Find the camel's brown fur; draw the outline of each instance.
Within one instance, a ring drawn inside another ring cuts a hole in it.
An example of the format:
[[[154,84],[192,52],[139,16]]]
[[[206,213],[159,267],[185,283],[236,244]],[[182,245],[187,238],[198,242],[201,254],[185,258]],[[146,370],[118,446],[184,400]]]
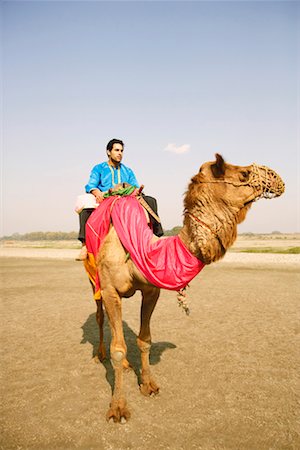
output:
[[[191,181],[184,199],[184,209],[185,213],[184,224],[179,236],[192,253],[204,263],[209,264],[223,257],[226,251],[235,241],[237,234],[237,224],[244,220],[253,200],[261,196],[264,190],[264,183],[262,179],[260,188],[255,190],[251,184],[246,184],[251,177],[252,166],[241,167],[227,164],[220,155],[216,155],[216,161],[205,163]],[[142,380],[141,391],[144,395],[156,394],[159,389],[150,372],[149,355],[151,343],[150,322],[151,316],[159,296],[160,289],[150,284],[138,270],[130,259],[125,258],[126,253],[112,225],[110,230],[100,250],[98,257],[98,269],[101,282],[101,301],[97,301],[97,319],[100,331],[99,359],[104,359],[106,354],[103,342],[103,319],[102,300],[110,323],[112,338],[110,349],[111,358],[115,373],[115,385],[111,403],[107,415],[108,420],[112,418],[115,422],[126,422],[130,416],[123,391],[123,369],[130,367],[126,357],[127,350],[122,327],[122,297],[130,297],[139,289],[142,294],[141,321],[140,331],[137,340],[137,344],[141,352],[142,372],[141,376]],[[276,182],[283,184],[280,178],[275,173]]]

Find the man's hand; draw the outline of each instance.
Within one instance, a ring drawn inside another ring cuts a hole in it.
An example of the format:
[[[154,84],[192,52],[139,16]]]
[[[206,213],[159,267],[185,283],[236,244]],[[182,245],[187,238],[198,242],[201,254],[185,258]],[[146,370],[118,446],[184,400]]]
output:
[[[90,192],[95,196],[97,203],[101,203],[103,201],[104,197],[104,194],[106,194],[98,189],[94,189]]]

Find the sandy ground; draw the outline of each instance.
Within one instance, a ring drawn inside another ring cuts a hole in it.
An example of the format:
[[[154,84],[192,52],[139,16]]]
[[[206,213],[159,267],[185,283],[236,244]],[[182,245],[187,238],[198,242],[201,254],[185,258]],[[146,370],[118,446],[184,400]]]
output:
[[[96,364],[93,358],[98,344],[98,332],[95,319],[95,308],[88,281],[81,264],[73,260],[77,250],[62,250],[4,249],[24,251],[8,254],[1,250],[1,373],[2,377],[1,436],[0,449],[144,449],[226,449],[243,450],[300,449],[299,405],[300,333],[299,310],[300,286],[299,255],[228,254],[223,261],[205,268],[191,284],[189,291],[190,317],[186,316],[177,306],[175,293],[163,290],[152,320],[153,345],[151,355],[152,371],[162,391],[156,398],[145,398],[139,393],[138,384],[140,363],[135,341],[139,326],[139,294],[124,301],[124,329],[129,351],[128,358],[134,370],[125,374],[125,385],[132,418],[126,425],[106,423],[105,416],[109,403],[114,378],[110,362]],[[106,324],[105,339],[109,344],[110,334]]]

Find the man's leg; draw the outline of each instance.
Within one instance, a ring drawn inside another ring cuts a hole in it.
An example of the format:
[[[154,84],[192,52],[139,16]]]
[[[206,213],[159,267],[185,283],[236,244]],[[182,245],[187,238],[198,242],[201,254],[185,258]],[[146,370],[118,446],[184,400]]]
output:
[[[82,243],[82,247],[80,252],[77,258],[75,259],[78,261],[82,261],[86,259],[87,255],[87,251],[85,243],[85,236],[86,238],[85,229],[86,223],[91,214],[94,210],[94,208],[87,208],[82,210],[79,214],[79,219],[80,227],[79,231],[78,240]]]
[[[149,213],[151,223],[152,225],[153,232],[156,236],[160,237],[164,235],[163,229],[161,223],[157,222]],[[158,214],[158,210],[157,203],[156,199],[150,196],[144,195],[144,198],[145,200],[154,212],[157,216]]]

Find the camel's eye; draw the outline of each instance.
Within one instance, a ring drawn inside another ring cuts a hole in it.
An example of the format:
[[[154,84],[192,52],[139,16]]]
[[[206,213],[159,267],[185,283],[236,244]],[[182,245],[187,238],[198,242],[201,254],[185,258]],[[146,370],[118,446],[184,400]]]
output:
[[[240,180],[243,181],[247,181],[249,177],[249,172],[247,171],[241,171],[240,174]]]

